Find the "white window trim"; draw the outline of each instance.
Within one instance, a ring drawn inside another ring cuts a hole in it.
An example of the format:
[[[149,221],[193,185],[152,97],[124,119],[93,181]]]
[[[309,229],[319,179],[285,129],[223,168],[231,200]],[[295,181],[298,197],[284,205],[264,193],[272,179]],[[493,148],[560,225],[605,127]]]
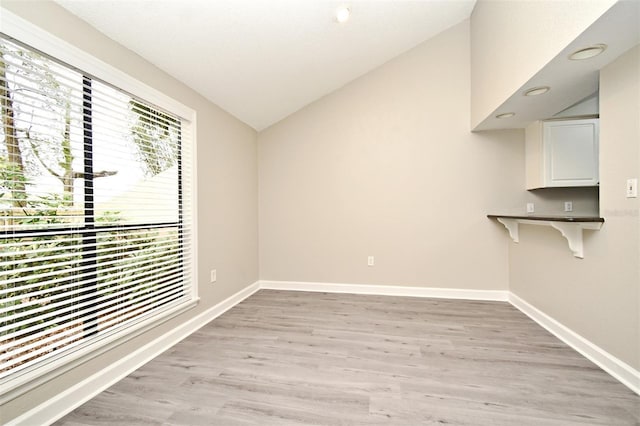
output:
[[[161,317],[144,320],[128,328],[125,333],[116,333],[108,335],[92,344],[54,359],[42,365],[33,368],[4,383],[0,392],[0,405],[12,400],[66,372],[159,325],[192,308],[198,303],[197,205],[196,132],[196,111],[101,60],[5,9],[0,6],[0,32],[87,73],[94,77],[125,91],[180,117],[191,136],[191,163],[192,177],[190,187],[183,187],[183,191],[189,191],[192,202],[191,215],[192,226],[191,251],[193,255],[191,274],[193,281],[191,287],[192,297],[190,301],[162,313]]]

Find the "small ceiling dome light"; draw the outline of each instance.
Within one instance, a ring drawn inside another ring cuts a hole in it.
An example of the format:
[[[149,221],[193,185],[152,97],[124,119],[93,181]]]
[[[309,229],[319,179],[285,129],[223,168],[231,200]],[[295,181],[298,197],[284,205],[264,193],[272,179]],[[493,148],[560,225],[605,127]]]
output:
[[[527,90],[524,92],[524,96],[536,96],[547,93],[550,89],[550,87],[546,86],[538,86],[540,87],[535,87]]]
[[[496,118],[501,119],[511,118],[511,117],[515,116],[515,113],[513,112],[508,112],[506,113],[502,113],[495,116]]]
[[[347,6],[341,6],[336,9],[336,21],[339,23],[343,23],[347,22],[350,17],[351,11],[349,7]]]
[[[602,53],[606,50],[607,46],[606,44],[597,44],[584,48],[578,50],[569,55],[569,60],[583,60],[591,58],[596,56]]]

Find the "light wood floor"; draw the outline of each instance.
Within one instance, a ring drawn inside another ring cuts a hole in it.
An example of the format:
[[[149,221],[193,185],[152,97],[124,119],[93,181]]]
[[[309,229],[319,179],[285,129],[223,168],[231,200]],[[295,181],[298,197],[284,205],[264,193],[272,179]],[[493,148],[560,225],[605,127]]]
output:
[[[640,398],[507,303],[262,290],[56,423],[56,425],[300,425],[542,425],[640,425]]]

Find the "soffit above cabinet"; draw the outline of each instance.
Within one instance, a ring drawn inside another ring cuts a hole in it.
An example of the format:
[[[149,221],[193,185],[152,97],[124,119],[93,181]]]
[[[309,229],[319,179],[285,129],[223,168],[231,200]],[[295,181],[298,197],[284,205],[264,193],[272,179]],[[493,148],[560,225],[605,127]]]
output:
[[[591,96],[598,90],[599,78],[599,70],[640,42],[640,1],[621,1],[614,6],[577,38],[488,117],[473,129],[474,131],[523,128],[535,120],[547,119]],[[569,55],[579,49],[598,44],[606,44],[608,48],[601,54],[589,59],[576,61],[568,59]],[[536,96],[523,96],[527,89],[546,85],[552,89],[544,94]],[[496,114],[515,112],[514,117],[497,119]]]
[[[446,0],[428,1],[396,0],[392,1],[288,0],[54,0],[60,5],[103,33],[187,85],[209,100],[259,131],[271,125],[451,27],[469,18],[476,0]],[[338,6],[349,6],[352,13],[348,22],[338,23],[336,16]]]

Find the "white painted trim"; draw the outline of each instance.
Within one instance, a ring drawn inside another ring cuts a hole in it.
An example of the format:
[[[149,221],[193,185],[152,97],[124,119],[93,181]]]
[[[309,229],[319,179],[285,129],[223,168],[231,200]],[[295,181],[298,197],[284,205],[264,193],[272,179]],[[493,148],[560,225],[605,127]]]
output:
[[[91,376],[7,423],[6,426],[38,424],[51,424],[63,416],[109,387],[202,327],[228,310],[253,294],[260,289],[258,282],[252,284],[165,334]]]
[[[636,393],[640,395],[640,372],[570,329],[514,294],[510,292],[508,301],[515,307],[541,326],[588,359],[594,363],[623,384]]]
[[[421,287],[353,284],[335,283],[301,282],[285,281],[273,281],[261,280],[259,283],[261,289],[303,291],[337,293],[363,294],[395,296],[418,297],[460,299],[495,301],[508,301],[508,290],[479,290]]]
[[[197,115],[194,110],[193,120],[188,122],[183,123],[183,126],[188,127],[189,137],[191,143],[190,158],[183,158],[183,161],[190,161],[190,175],[186,187],[183,184],[183,194],[189,194],[190,207],[191,211],[188,219],[191,219],[190,228],[190,239],[191,243],[190,248],[192,255],[191,275],[192,279],[192,297],[199,300],[198,291],[197,278],[199,269],[198,258],[199,258],[198,245],[199,236],[198,229],[198,190],[197,149]]]

